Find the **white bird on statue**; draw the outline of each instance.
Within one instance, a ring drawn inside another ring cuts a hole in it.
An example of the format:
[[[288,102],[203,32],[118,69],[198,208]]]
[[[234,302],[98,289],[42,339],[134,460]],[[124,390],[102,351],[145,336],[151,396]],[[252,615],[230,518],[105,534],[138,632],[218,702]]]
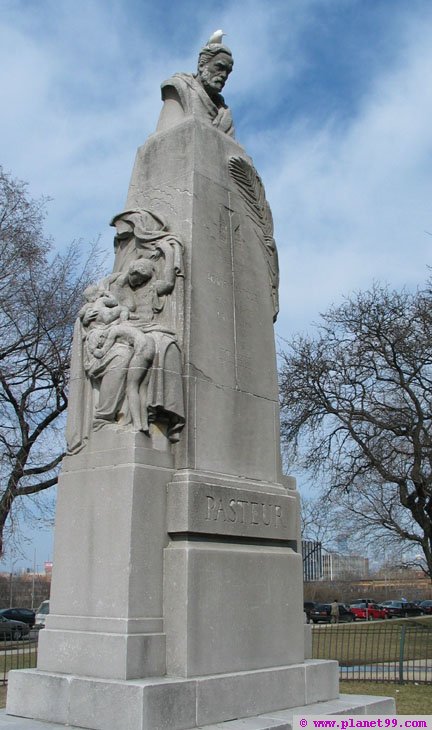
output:
[[[216,44],[222,44],[222,39],[224,35],[226,35],[223,31],[219,29],[214,32],[210,37],[207,43],[207,45]]]

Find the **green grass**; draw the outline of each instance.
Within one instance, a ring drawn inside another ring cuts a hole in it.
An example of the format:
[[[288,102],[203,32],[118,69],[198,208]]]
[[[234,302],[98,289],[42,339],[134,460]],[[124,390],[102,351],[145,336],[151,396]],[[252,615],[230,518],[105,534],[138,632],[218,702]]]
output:
[[[396,704],[396,710],[398,714],[419,715],[432,714],[432,693],[430,685],[418,685],[414,683],[409,683],[401,685],[389,682],[357,681],[342,681],[340,684],[340,692],[344,694],[375,695],[394,697]]]
[[[1,677],[11,670],[16,669],[24,669],[36,667],[37,655],[36,647],[29,645],[23,647],[19,647],[16,653],[9,654],[0,652],[0,677]]]
[[[2,679],[10,670],[32,668],[36,666],[37,656],[37,645],[33,642],[15,642],[7,648],[11,653],[0,651],[0,678]],[[6,705],[7,685],[0,685],[0,708],[4,708]],[[0,648],[5,648],[1,643]]]
[[[22,655],[12,656],[7,658],[6,661],[1,660],[0,665],[0,669],[1,673],[16,669],[23,669],[32,668],[36,667],[37,655],[35,651]]]
[[[403,660],[432,658],[432,617],[423,617],[414,620],[405,619],[401,620],[391,620],[322,626],[313,628],[313,657],[319,659],[336,659],[344,666],[354,666],[358,664],[371,664],[398,661],[401,649],[401,626],[406,625],[403,655]]]
[[[7,652],[0,651],[0,679],[6,676],[9,671],[15,669],[23,669],[35,667],[37,658],[36,644],[33,642],[13,642],[8,648]],[[0,708],[6,707],[6,700],[7,686],[0,685]],[[4,648],[4,645],[0,643],[0,649]]]

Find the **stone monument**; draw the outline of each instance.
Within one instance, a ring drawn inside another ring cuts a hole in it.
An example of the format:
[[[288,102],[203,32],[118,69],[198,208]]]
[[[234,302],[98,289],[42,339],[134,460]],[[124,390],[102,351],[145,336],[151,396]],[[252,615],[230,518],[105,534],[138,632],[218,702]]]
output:
[[[278,312],[278,265],[271,213],[261,179],[243,148],[235,140],[231,113],[220,93],[233,67],[233,56],[217,32],[200,52],[197,74],[176,74],[162,85],[163,107],[156,133],[138,151],[124,211],[113,217],[115,258],[113,273],[87,289],[75,328],[67,434],[69,454],[64,460],[58,491],[51,611],[39,641],[38,669],[10,673],[7,713],[96,730],[180,730],[224,723],[226,730],[238,727],[237,718],[249,718],[241,728],[289,728],[294,708],[320,712],[394,711],[391,700],[339,700],[337,663],[306,659],[298,501],[294,480],[281,475],[278,392],[273,324]]]

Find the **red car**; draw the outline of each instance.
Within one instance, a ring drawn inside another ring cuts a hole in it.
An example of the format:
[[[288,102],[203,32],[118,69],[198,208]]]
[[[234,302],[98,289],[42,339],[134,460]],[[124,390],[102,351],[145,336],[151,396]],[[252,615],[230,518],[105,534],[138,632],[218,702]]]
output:
[[[382,619],[387,618],[387,613],[386,609],[381,607],[374,603],[367,603],[362,601],[350,605],[350,611],[354,613],[357,619],[369,620]]]

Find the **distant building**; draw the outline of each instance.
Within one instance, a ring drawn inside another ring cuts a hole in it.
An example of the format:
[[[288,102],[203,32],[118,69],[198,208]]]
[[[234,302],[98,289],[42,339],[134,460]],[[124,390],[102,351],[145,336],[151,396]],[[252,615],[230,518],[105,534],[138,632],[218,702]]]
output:
[[[367,578],[369,575],[369,559],[365,557],[357,555],[342,554],[336,553],[324,553],[322,556],[322,576],[324,580],[332,580],[346,578],[347,576],[359,578]]]
[[[349,554],[349,541],[350,533],[346,532],[340,532],[334,541],[337,554]]]
[[[332,580],[348,578],[365,579],[369,578],[369,558],[361,556],[338,552],[329,553],[322,548],[321,542],[312,540],[302,540],[303,574],[304,582],[324,580]]]
[[[303,572],[303,578],[305,582],[321,580],[323,576],[322,563],[322,549],[321,542],[310,540],[302,540]]]

